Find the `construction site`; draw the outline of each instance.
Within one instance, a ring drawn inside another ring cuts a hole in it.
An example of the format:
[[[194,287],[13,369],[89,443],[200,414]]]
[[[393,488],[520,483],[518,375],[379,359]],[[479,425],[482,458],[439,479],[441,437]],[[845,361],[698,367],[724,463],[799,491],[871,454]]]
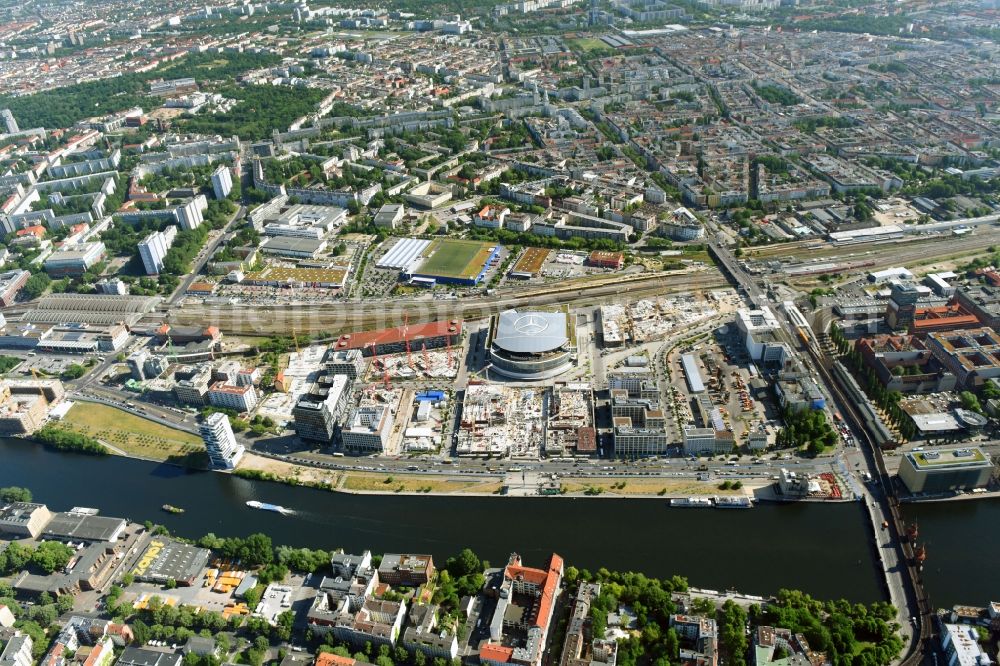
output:
[[[448,409],[449,400],[444,390],[428,390],[417,393],[409,407],[409,413],[406,418],[406,425],[403,431],[403,449],[407,452],[432,452],[440,449],[445,436],[445,426],[448,421]]]
[[[460,456],[509,456],[514,459],[539,459],[545,432],[545,416],[549,395],[546,389],[519,388],[502,385],[470,383],[466,390],[459,430],[457,434],[456,454]]]
[[[458,373],[458,357],[452,351],[430,350],[424,348],[418,352],[377,356],[373,360],[366,377],[367,381],[384,382],[388,376],[389,381],[429,379],[454,379]]]
[[[597,453],[597,443],[594,416],[594,400],[592,386],[588,383],[579,382],[554,386],[549,404],[545,443],[545,453],[550,456],[559,456],[576,454],[593,455]]]
[[[691,325],[736,308],[735,292],[710,292],[705,296],[691,294],[640,300],[630,304],[614,304],[602,306],[600,311],[603,343],[605,347],[614,347],[645,343],[659,339],[678,328]]]
[[[292,420],[292,411],[298,398],[306,393],[312,385],[324,371],[324,360],[328,347],[324,345],[311,345],[289,353],[285,367],[277,371],[275,385],[279,389],[265,398],[258,409],[258,413],[271,418],[280,423],[286,423]]]

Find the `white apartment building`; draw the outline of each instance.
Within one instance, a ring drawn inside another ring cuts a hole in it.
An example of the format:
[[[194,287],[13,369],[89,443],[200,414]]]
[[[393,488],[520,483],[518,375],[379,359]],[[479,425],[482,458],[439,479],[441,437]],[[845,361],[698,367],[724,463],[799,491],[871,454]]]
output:
[[[207,209],[207,198],[200,194],[184,205],[176,209],[177,217],[181,227],[185,230],[192,230],[198,227],[203,221],[203,217],[202,213]]]
[[[258,404],[258,397],[255,389],[252,384],[244,385],[235,385],[222,382],[217,382],[209,387],[207,395],[209,403],[214,406],[232,409],[242,413],[249,412]]]
[[[382,405],[358,407],[342,431],[343,448],[354,451],[369,451],[380,452],[384,450],[386,444],[393,425],[394,420],[391,410]]]
[[[143,263],[144,269],[147,275],[158,275],[163,269],[163,261],[169,248],[167,244],[165,234],[159,231],[153,231],[138,244],[139,254]]]
[[[33,642],[29,635],[17,632],[8,642],[5,648],[0,654],[0,665],[5,666],[31,666],[34,662],[32,654]]]
[[[19,127],[15,118],[9,109],[3,109],[0,114],[4,123],[4,127],[7,134],[15,134],[19,133]]]
[[[245,448],[237,442],[229,422],[228,416],[221,413],[212,413],[200,425],[200,433],[206,446],[210,461],[213,467],[223,469],[234,469],[244,454]]]
[[[224,199],[231,193],[233,186],[232,177],[228,166],[222,165],[213,172],[211,179],[214,195],[216,199]]]

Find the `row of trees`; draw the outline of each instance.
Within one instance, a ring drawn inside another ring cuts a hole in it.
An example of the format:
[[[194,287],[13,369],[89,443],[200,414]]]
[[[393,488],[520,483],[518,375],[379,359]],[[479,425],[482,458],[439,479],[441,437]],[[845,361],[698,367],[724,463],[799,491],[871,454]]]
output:
[[[109,454],[108,449],[94,438],[53,425],[49,424],[32,434],[33,439],[49,447],[62,451],[70,451],[101,456]]]
[[[453,611],[458,608],[461,597],[466,596],[475,596],[485,583],[482,571],[488,567],[488,563],[483,563],[471,549],[465,548],[458,556],[449,558],[446,562],[444,569],[439,572],[438,583],[432,602],[439,604],[447,611]]]
[[[661,580],[634,573],[612,573],[602,568],[593,576],[583,570],[578,573],[577,578],[585,580],[589,578],[602,584],[601,593],[591,606],[590,618],[594,636],[603,635],[607,625],[607,615],[622,605],[628,605],[635,614],[639,631],[620,643],[618,651],[618,665],[623,666],[635,666],[639,664],[652,664],[666,666],[677,659],[680,641],[676,631],[669,626],[670,615],[676,612],[676,607],[671,597],[671,593],[687,591],[687,584],[684,579],[676,577],[669,580]],[[571,573],[567,568],[567,584],[573,584]]]
[[[564,240],[551,236],[543,236],[528,232],[516,232],[505,229],[491,229],[479,227],[471,227],[468,232],[469,238],[487,241],[494,241],[511,246],[532,246],[556,249],[622,251],[626,249],[624,244],[610,239],[590,239],[576,237]]]
[[[33,497],[30,489],[16,486],[5,487],[0,488],[0,501],[5,502],[31,502]]]
[[[780,590],[773,602],[764,607],[755,604],[745,609],[729,599],[718,609],[710,599],[696,599],[692,603],[691,613],[713,617],[717,621],[721,661],[732,666],[745,666],[748,662],[750,645],[747,627],[769,625],[804,634],[812,649],[825,652],[835,666],[879,666],[891,663],[902,652],[903,645],[895,623],[896,611],[889,603],[853,604],[845,600],[820,602],[799,591]],[[638,663],[665,666],[676,662],[681,642],[675,630],[669,627],[669,616],[676,611],[669,593],[686,591],[686,582],[682,579],[661,581],[636,574],[613,574],[595,577],[603,583],[601,593],[591,606],[591,631],[596,638],[605,634],[608,613],[617,610],[620,604],[629,606],[636,612],[638,631],[619,644],[618,658],[620,664],[631,666]],[[567,569],[566,583],[572,583]]]
[[[801,103],[802,99],[792,91],[786,88],[771,84],[762,84],[754,83],[752,86],[755,93],[762,99],[768,102],[775,103],[785,106],[792,106]]]
[[[21,292],[22,297],[31,300],[35,299],[45,293],[52,281],[50,277],[45,272],[34,272],[26,282]]]
[[[792,410],[785,409],[782,414],[784,426],[777,434],[774,446],[779,449],[805,446],[807,451],[813,455],[818,455],[828,448],[836,445],[838,436],[827,420],[825,413],[821,410],[808,409]]]
[[[848,341],[839,326],[832,326],[830,330],[831,340],[840,354],[845,366],[853,370],[855,377],[861,379],[858,383],[872,402],[885,413],[904,439],[909,439],[916,435],[916,427],[912,420],[905,413],[900,405],[902,394],[898,391],[890,391],[880,380],[876,372],[872,368],[865,366],[861,353]]]
[[[231,110],[223,113],[191,115],[187,113],[177,120],[175,125],[184,131],[205,134],[237,135],[246,140],[262,140],[270,137],[273,130],[285,131],[297,119],[314,112],[317,104],[325,97],[326,91],[313,88],[296,88],[266,85],[247,85],[242,87],[230,86],[222,88],[219,92],[228,98],[240,100]]]
[[[62,615],[72,610],[74,602],[73,595],[63,595],[55,598],[46,591],[39,595],[34,604],[27,607],[22,606],[15,597],[14,591],[10,584],[0,579],[0,605],[6,606],[16,618],[14,628],[30,636],[33,642],[32,655],[36,660],[44,654],[48,647],[48,636],[47,629]]]
[[[835,666],[876,666],[890,663],[902,652],[903,645],[895,619],[897,615],[896,609],[887,602],[876,602],[870,605],[854,604],[844,600],[821,602],[800,591],[780,590],[773,603],[765,607],[750,607],[751,624],[766,624],[804,634],[812,649],[825,652]]]
[[[718,634],[722,661],[730,666],[746,666],[749,643],[746,629],[748,618],[748,612],[731,600],[727,600],[718,614]]]
[[[271,538],[267,534],[256,533],[244,538],[236,537],[220,538],[210,532],[196,542],[200,547],[208,548],[225,557],[239,561],[246,566],[255,567],[271,564],[274,560],[274,550]]]
[[[30,565],[40,571],[49,574],[64,568],[69,562],[73,555],[74,551],[64,544],[54,541],[46,541],[33,548],[15,541],[0,553],[0,575],[9,575],[23,570]]]

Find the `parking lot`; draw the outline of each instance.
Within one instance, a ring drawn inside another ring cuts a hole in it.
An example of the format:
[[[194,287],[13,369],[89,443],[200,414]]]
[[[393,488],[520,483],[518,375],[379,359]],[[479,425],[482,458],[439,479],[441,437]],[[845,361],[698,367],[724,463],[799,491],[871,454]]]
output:
[[[676,347],[668,358],[670,371],[671,410],[677,414],[676,435],[679,440],[684,427],[696,426],[695,405],[701,395],[706,396],[720,411],[739,445],[743,445],[750,428],[763,424],[770,438],[776,433],[779,411],[771,395],[755,369],[751,370],[750,360],[733,326],[723,326],[696,342]],[[701,394],[692,393],[680,358],[685,354],[692,354],[704,383],[705,391]]]

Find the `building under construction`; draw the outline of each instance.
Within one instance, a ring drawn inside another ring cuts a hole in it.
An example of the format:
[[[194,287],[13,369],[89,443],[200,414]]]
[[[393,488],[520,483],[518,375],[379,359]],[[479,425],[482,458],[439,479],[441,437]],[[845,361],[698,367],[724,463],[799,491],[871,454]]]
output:
[[[359,349],[367,357],[421,351],[425,349],[439,349],[449,346],[456,346],[460,343],[462,331],[462,321],[453,319],[372,331],[367,331],[342,335],[333,346],[335,350]]]
[[[419,351],[414,350],[408,354],[396,354],[381,356],[374,359],[368,377],[370,381],[382,381],[387,374],[391,380],[438,379],[453,379],[457,376],[458,368],[458,355],[450,350],[446,351],[438,350],[432,352],[425,348]]]
[[[466,390],[456,447],[456,454],[462,456],[509,456],[513,458],[538,458],[544,437],[545,408],[547,401],[547,395],[544,389],[517,388],[496,384],[470,383]]]
[[[589,383],[575,382],[556,386],[553,390],[551,399],[549,403],[545,443],[545,452],[549,455],[597,455],[597,441],[595,428],[593,390]]]

